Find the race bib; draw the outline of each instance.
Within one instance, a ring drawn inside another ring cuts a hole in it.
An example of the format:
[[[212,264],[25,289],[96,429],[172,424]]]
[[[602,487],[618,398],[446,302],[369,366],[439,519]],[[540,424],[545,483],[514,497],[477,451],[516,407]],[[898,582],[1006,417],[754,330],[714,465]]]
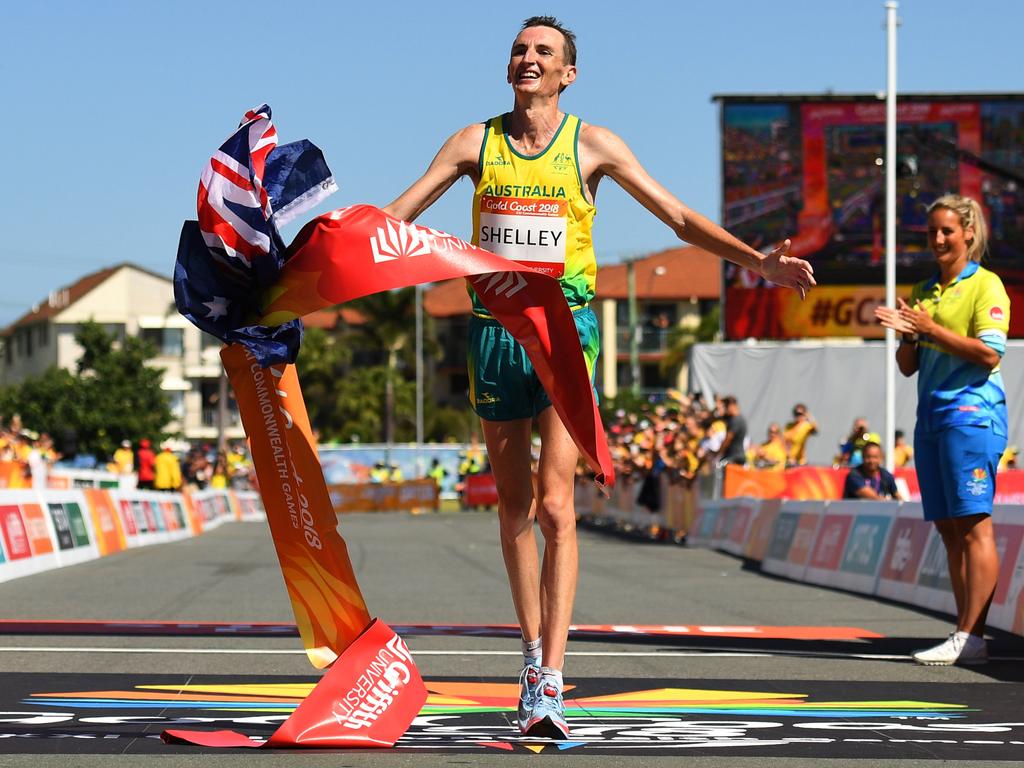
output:
[[[480,200],[479,223],[479,247],[558,278],[564,274],[566,254],[567,206],[565,200],[534,198],[518,198],[482,196]]]

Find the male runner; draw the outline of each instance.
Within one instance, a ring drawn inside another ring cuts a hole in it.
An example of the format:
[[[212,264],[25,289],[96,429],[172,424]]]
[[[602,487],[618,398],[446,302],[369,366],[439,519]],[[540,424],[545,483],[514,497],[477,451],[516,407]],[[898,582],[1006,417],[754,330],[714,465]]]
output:
[[[594,295],[597,268],[590,236],[599,181],[608,175],[683,239],[803,294],[814,282],[810,264],[787,256],[788,241],[764,257],[682,203],[650,177],[618,135],[559,111],[559,95],[577,78],[575,36],[551,16],[528,18],[512,45],[506,76],[515,96],[512,112],[459,130],[446,141],[423,176],[384,210],[404,220],[414,220],[463,175],[476,184],[473,206],[474,244],[558,277],[575,318],[591,376],[599,349],[596,317],[587,305]],[[572,491],[578,450],[552,407],[524,352],[474,295],[469,335],[470,398],[479,415],[498,492],[501,546],[523,639],[524,667],[520,677],[519,727],[534,736],[568,737],[562,702],[562,668],[576,587],[578,559]],[[531,477],[531,435],[535,418],[541,441],[535,497]],[[539,564],[533,524],[536,518],[545,540],[543,562]]]

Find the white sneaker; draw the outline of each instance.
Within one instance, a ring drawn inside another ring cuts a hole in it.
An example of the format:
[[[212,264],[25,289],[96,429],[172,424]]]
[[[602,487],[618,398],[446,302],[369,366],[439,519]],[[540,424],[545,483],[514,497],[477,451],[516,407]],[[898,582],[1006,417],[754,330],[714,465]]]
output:
[[[920,664],[935,666],[945,666],[957,664],[964,665],[982,665],[988,663],[987,643],[984,639],[964,632],[954,632],[945,641],[934,647],[916,652],[912,656],[913,660]]]

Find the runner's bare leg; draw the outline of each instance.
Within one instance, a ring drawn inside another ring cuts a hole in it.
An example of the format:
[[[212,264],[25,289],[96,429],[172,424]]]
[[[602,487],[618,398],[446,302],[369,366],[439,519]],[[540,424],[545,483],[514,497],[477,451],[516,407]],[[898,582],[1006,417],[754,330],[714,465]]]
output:
[[[578,450],[553,407],[547,407],[538,417],[542,445],[538,470],[538,496],[536,506],[537,519],[545,540],[545,545],[541,577],[541,621],[543,648],[543,666],[562,670],[577,583],[578,567],[578,552],[573,493],[575,468],[578,460]]]
[[[536,514],[532,480],[531,459],[532,419],[518,419],[509,421],[481,421],[489,459],[495,479],[499,499],[498,511],[501,545],[514,605],[524,639],[531,640],[541,637],[541,615],[539,562],[533,523]]]

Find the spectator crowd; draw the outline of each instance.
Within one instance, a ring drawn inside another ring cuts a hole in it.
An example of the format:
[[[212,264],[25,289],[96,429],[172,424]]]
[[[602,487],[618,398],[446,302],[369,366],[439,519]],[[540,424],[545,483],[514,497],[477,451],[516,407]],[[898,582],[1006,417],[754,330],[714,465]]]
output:
[[[0,467],[19,474],[26,483],[37,488],[45,488],[53,467],[100,469],[115,474],[142,489],[174,491],[186,488],[196,490],[208,488],[249,488],[255,486],[252,463],[244,442],[233,442],[220,451],[208,444],[195,445],[165,441],[154,449],[152,441],[144,437],[135,441],[123,440],[111,456],[97,462],[95,457],[89,457],[72,463],[55,449],[54,442],[49,435],[26,428],[17,414],[6,424],[0,422]]]
[[[739,401],[733,396],[716,397],[709,403],[699,394],[677,395],[661,404],[646,406],[639,413],[615,412],[608,427],[610,448],[618,475],[637,479],[668,472],[671,481],[692,483],[699,474],[721,464],[732,464],[767,469],[778,469],[805,464],[807,442],[817,431],[817,426],[805,405],[799,403],[793,406],[790,420],[783,426],[776,422],[771,423],[764,441],[751,441]]]
[[[658,485],[662,474],[672,483],[691,485],[702,475],[712,476],[714,469],[730,464],[751,468],[778,471],[807,464],[807,442],[818,433],[818,425],[804,403],[794,403],[788,421],[771,422],[762,441],[751,437],[738,400],[731,396],[718,396],[708,401],[699,393],[684,394],[675,392],[663,403],[643,406],[638,412],[615,411],[608,424],[609,444],[617,475],[641,484],[637,502],[653,510],[660,508]],[[851,469],[850,494],[858,498],[897,497],[891,491],[891,475],[883,469],[882,437],[870,428],[866,418],[857,417],[844,441],[837,446],[831,466]],[[912,465],[914,451],[901,430],[895,432],[894,463],[897,468]],[[1017,468],[1017,447],[1010,446],[1002,458],[1000,469]]]

